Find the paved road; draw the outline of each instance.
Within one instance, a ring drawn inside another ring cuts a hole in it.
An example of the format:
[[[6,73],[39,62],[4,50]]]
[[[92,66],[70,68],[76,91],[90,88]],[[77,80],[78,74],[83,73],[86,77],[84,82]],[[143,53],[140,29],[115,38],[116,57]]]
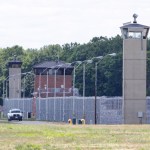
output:
[[[38,124],[36,125],[41,124],[53,124],[51,122],[41,121],[10,121],[13,122],[20,124]]]
[[[45,125],[46,124],[67,124],[65,123],[60,122],[62,123],[59,122],[54,122],[40,121],[26,121],[22,120],[24,121],[19,121],[15,120],[7,122],[9,121],[6,120],[0,120],[0,123],[4,123],[17,124],[30,124],[28,125],[32,124],[30,125],[34,124],[37,125],[41,124]]]

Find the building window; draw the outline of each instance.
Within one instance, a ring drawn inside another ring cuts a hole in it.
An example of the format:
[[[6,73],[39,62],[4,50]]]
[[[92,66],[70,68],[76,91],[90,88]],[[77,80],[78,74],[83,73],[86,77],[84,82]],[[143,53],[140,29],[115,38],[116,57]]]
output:
[[[48,72],[49,75],[54,75],[55,73],[54,74],[54,69],[49,69]]]
[[[12,64],[12,68],[18,68],[19,67],[18,64]]]
[[[130,38],[140,39],[142,37],[142,33],[140,32],[129,32],[128,35],[129,39]]]

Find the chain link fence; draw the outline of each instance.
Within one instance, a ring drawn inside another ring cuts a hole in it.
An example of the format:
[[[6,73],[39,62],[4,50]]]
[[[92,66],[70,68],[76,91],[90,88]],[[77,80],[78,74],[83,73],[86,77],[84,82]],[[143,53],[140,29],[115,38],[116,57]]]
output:
[[[122,97],[97,97],[96,101],[94,97],[79,97],[75,96],[77,97],[62,97],[40,98],[36,98],[14,99],[5,99],[4,101],[3,112],[5,117],[10,108],[19,108],[23,111],[24,117],[24,119],[28,119],[28,114],[31,113],[33,118],[34,116],[36,120],[44,120],[52,122],[68,122],[69,119],[76,119],[77,123],[80,119],[85,119],[86,124],[94,124],[96,119],[97,124],[121,124],[123,123],[122,104]],[[146,109],[147,109],[146,113],[147,123],[150,124],[150,97],[147,97],[146,104]],[[96,103],[96,109],[95,106],[95,101]]]
[[[23,113],[23,117],[26,119],[28,118],[28,114],[30,111],[31,113],[33,109],[32,107],[33,99],[32,98],[28,98],[24,99],[6,99],[4,100],[3,111],[5,118],[9,110],[13,108],[17,108],[21,109]]]

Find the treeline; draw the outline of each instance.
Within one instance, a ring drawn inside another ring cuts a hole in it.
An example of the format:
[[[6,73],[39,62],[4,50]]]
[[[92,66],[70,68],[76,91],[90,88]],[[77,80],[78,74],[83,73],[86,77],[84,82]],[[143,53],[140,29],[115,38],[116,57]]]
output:
[[[98,62],[98,66],[97,70],[98,74],[97,79],[97,96],[122,96],[122,59],[123,45],[122,47],[123,42],[122,37],[118,35],[110,38],[104,37],[95,37],[88,42],[84,44],[76,43],[72,43],[61,45],[52,45],[44,46],[39,49],[23,49],[23,47],[17,45],[12,47],[2,48],[0,50],[0,91],[0,95],[2,98],[3,88],[3,82],[8,76],[8,69],[7,65],[9,61],[13,60],[15,54],[19,60],[23,62],[22,67],[22,72],[27,72],[32,70],[33,65],[40,63],[44,61],[57,60],[62,60],[71,63],[77,61],[91,60],[94,57],[103,56],[103,60],[93,59],[93,63],[86,65],[85,86],[85,96],[95,96],[95,62]],[[76,87],[79,88],[80,93],[82,96],[83,84],[83,69],[81,64],[76,70]],[[150,79],[150,64],[149,60],[150,56],[150,41],[148,38],[147,47],[148,45],[147,74],[147,95],[150,95],[150,83],[149,85]],[[33,89],[33,85],[25,92],[26,96],[30,96],[31,92]],[[108,56],[112,53],[118,54],[114,57]]]

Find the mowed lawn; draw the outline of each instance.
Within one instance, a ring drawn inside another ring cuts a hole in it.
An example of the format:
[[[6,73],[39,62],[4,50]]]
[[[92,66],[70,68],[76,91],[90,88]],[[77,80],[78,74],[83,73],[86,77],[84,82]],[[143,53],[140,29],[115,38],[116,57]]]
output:
[[[38,125],[34,124],[30,125],[15,124],[5,123],[0,123],[0,149],[3,150],[150,150],[150,125],[83,125],[55,124],[49,123],[51,124],[42,125],[38,124]]]

